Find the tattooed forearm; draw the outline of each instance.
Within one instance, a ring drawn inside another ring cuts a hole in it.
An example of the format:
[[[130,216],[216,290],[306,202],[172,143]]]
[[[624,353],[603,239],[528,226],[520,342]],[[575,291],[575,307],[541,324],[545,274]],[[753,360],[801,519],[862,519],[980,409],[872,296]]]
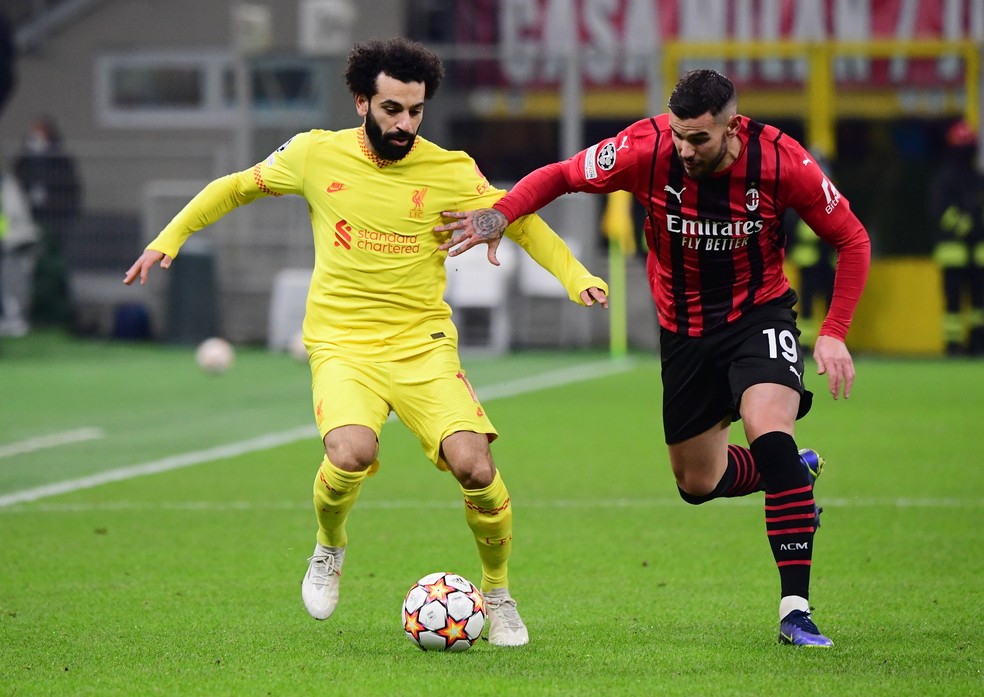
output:
[[[477,235],[484,241],[501,238],[507,226],[507,220],[504,214],[495,209],[490,208],[476,211],[473,218],[472,223]]]

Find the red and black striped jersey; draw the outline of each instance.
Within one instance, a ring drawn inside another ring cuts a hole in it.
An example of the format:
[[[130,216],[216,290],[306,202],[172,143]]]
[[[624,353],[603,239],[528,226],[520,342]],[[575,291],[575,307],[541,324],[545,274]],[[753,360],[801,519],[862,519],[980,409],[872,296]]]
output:
[[[675,333],[697,337],[736,320],[751,308],[781,296],[790,286],[782,268],[786,238],[782,223],[784,210],[791,208],[820,236],[840,251],[833,303],[820,333],[844,340],[867,275],[870,251],[867,234],[846,201],[799,142],[775,128],[742,117],[738,135],[742,147],[735,161],[724,170],[699,180],[687,177],[672,140],[668,113],[640,121],[568,159],[532,172],[494,206],[511,220],[541,207],[563,193],[574,191],[600,193],[629,190],[646,210],[645,232],[648,245],[647,272],[662,326]]]

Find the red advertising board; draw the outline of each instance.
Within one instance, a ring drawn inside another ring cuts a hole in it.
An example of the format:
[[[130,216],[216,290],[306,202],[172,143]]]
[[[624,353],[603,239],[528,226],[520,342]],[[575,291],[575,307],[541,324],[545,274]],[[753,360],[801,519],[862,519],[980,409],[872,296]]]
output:
[[[984,40],[984,2],[980,0],[458,0],[458,44],[488,46],[490,58],[471,74],[475,83],[543,87],[559,84],[570,50],[576,50],[586,86],[631,86],[643,84],[652,51],[671,41],[710,43],[726,41],[869,42],[875,40]],[[836,83],[843,88],[958,86],[964,79],[964,62],[956,55],[939,58],[871,58],[857,55],[837,57],[833,66]],[[803,81],[807,65],[801,60],[762,59],[718,60],[717,65],[739,84],[782,87]]]

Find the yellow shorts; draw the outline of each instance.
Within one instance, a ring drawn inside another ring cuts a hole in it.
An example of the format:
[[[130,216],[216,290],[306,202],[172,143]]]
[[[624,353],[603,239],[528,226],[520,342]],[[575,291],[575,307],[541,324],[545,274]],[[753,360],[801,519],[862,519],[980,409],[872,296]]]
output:
[[[446,437],[458,431],[468,431],[486,434],[491,443],[498,435],[461,368],[457,350],[451,346],[441,345],[413,358],[394,361],[368,361],[339,356],[326,351],[315,351],[311,357],[313,401],[316,422],[322,438],[334,428],[347,425],[363,425],[373,430],[378,436],[391,411],[417,436],[427,457],[441,470],[449,469],[441,454],[441,444]]]

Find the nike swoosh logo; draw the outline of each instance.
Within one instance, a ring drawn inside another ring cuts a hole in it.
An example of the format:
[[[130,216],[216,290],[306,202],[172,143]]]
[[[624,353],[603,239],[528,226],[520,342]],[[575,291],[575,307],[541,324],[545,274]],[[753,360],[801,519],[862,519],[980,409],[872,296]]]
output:
[[[791,634],[789,635],[786,634],[782,632],[780,632],[780,636],[785,640],[789,642],[792,642],[793,638]]]

